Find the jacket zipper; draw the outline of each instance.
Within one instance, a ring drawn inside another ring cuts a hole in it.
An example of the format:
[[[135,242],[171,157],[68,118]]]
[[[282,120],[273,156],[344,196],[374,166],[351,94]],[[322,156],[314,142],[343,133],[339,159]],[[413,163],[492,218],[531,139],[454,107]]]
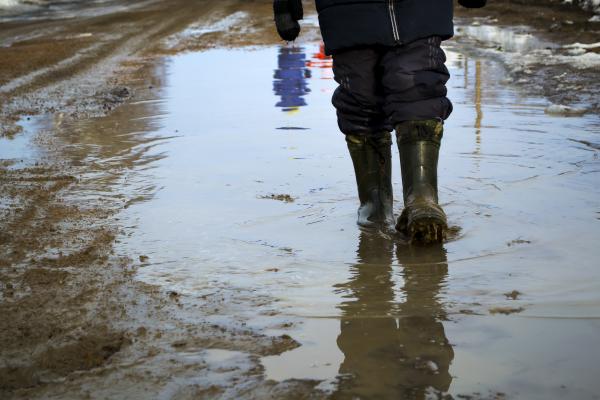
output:
[[[390,16],[392,27],[394,40],[397,42],[400,42],[399,30],[395,13],[394,2],[396,0],[388,0],[388,5]]]

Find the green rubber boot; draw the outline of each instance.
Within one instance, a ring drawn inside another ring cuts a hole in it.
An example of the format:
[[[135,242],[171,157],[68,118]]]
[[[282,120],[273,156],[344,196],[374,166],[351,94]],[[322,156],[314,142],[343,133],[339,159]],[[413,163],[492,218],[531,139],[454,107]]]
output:
[[[423,121],[406,121],[396,125],[396,131],[402,170],[403,194],[405,207],[396,225],[396,229],[408,237],[411,242],[426,244],[443,242],[448,228],[446,215],[438,203],[437,169],[440,144],[443,136],[443,122],[436,120],[425,120]]]
[[[356,178],[360,203],[357,225],[368,228],[381,227],[394,224],[393,209],[393,195],[391,177],[391,148],[392,142],[390,132],[376,137],[352,135],[346,135],[347,144],[353,162]]]

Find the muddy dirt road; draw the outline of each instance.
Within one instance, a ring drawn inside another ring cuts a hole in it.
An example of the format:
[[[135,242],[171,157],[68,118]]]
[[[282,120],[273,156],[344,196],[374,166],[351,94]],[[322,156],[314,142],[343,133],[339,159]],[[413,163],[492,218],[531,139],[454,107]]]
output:
[[[441,198],[459,237],[437,248],[412,248],[390,234],[361,232],[355,227],[356,197],[352,168],[329,101],[335,86],[328,61],[321,56],[315,17],[308,15],[302,40],[294,45],[280,45],[272,30],[268,2],[107,2],[75,9],[87,17],[65,20],[65,11],[2,21],[0,56],[3,136],[0,142],[0,397],[20,399],[149,399],[386,399],[391,398],[548,399],[593,399],[599,396],[600,320],[600,185],[600,119],[589,101],[590,91],[573,89],[594,69],[568,58],[595,52],[566,54],[574,36],[560,41],[501,22],[505,10],[467,26],[468,14],[460,16],[459,36],[446,44],[454,113],[448,122],[441,158]],[[522,52],[553,58],[544,74],[527,81],[510,64]],[[534,82],[562,70],[583,71],[560,96]],[[499,53],[497,40],[519,44]],[[53,46],[61,38],[71,43],[56,53]],[[394,189],[400,193],[400,173],[395,174]],[[556,45],[548,56],[545,43]]]

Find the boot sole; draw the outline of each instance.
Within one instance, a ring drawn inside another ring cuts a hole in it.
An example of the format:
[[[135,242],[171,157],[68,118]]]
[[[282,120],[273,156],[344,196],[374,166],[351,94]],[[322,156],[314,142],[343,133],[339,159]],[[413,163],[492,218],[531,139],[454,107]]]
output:
[[[448,228],[446,223],[436,218],[419,218],[419,219],[409,224],[408,229],[408,237],[410,243],[426,244],[436,244],[443,243],[446,237],[446,233]]]
[[[446,220],[445,215],[441,209],[433,208],[413,210],[410,213],[408,209],[404,210],[397,223],[396,230],[404,234],[408,239],[409,243],[424,244],[436,244],[443,243],[447,237],[448,227]]]

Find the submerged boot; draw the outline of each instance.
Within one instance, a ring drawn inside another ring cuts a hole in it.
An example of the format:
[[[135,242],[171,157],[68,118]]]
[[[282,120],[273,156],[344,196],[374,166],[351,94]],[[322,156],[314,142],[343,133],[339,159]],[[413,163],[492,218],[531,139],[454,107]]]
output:
[[[370,136],[346,135],[347,144],[353,162],[356,178],[360,203],[358,211],[358,225],[370,228],[393,223],[393,198],[391,176],[391,135],[388,131],[377,137]]]
[[[396,125],[396,131],[401,163],[404,201],[405,207],[396,225],[396,229],[406,235],[411,242],[419,242],[425,244],[442,242],[447,230],[447,217],[438,202],[437,170],[439,150],[443,133],[443,125],[441,121],[433,119],[421,121],[406,121]]]

